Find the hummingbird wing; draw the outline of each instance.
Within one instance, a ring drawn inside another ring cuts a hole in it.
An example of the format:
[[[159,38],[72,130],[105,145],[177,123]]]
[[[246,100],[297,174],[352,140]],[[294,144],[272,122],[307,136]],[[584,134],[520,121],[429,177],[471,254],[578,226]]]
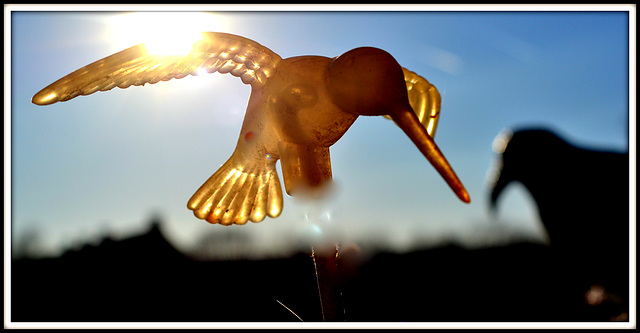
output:
[[[262,86],[273,73],[281,57],[269,49],[254,41],[237,35],[213,32],[203,32],[200,39],[194,43],[189,54],[183,56],[151,54],[145,44],[139,44],[104,58],[79,69],[56,81],[39,92],[33,97],[32,102],[39,105],[52,104],[61,101],[66,101],[81,95],[88,95],[98,91],[107,91],[115,87],[124,88],[182,78],[188,75],[196,75],[204,71],[209,72],[229,73],[242,79],[243,83],[258,86]]]
[[[440,114],[441,102],[441,97],[435,86],[434,86],[424,78],[413,72],[404,68],[403,69],[410,104],[420,121],[427,130],[428,134],[433,138],[436,130]]]
[[[195,216],[211,223],[219,223],[224,225],[239,224],[245,224],[249,220],[256,222],[260,222],[267,216],[274,218],[279,216],[283,207],[283,201],[282,190],[275,166],[277,159],[268,154],[263,156],[255,157],[260,149],[253,149],[246,147],[237,147],[234,153],[195,193],[186,206],[193,211]],[[248,153],[246,149],[254,151]]]
[[[426,129],[428,134],[433,138],[436,130],[440,113],[441,103],[441,97],[435,86],[434,86],[424,78],[413,72],[405,68],[402,68],[406,85],[409,101],[411,106],[421,123]],[[388,115],[384,117],[391,119]]]

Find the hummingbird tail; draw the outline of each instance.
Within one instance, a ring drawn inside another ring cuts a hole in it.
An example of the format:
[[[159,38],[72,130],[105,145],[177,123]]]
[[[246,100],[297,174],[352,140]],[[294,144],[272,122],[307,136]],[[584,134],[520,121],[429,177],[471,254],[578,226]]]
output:
[[[267,216],[274,218],[280,215],[283,205],[283,200],[281,186],[275,167],[275,159],[268,159],[264,162],[254,163],[238,163],[235,153],[198,189],[189,201],[187,205],[189,209],[193,210],[195,216],[211,223],[219,223],[225,225],[240,224],[246,224],[249,220],[253,222],[260,222]]]

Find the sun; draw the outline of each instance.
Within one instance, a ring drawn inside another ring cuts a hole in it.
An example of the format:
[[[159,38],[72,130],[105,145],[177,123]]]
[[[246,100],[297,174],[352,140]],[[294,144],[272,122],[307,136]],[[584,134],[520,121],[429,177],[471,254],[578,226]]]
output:
[[[150,54],[162,56],[176,56],[187,55],[191,49],[194,42],[201,38],[201,32],[228,32],[229,28],[235,25],[230,17],[215,13],[206,12],[168,11],[149,11],[147,12],[132,12],[110,15],[107,21],[107,28],[103,37],[109,44],[109,49],[115,52],[143,43]],[[145,94],[153,94],[154,98],[149,103],[157,103],[183,95],[207,91],[218,91],[220,82],[227,82],[214,75],[207,75],[208,71],[202,69],[186,77],[176,80],[163,81],[150,87],[144,87]],[[175,115],[169,118],[166,113],[157,118],[171,119],[169,121],[180,122],[187,121],[188,117],[181,116],[180,113],[167,113]]]
[[[110,23],[110,39],[115,45],[115,49],[121,49],[142,43],[146,45],[150,54],[159,55],[187,55],[194,42],[201,38],[200,32],[215,31],[224,31],[226,26],[224,18],[216,14],[201,12],[135,12],[133,13],[124,13],[113,17]]]

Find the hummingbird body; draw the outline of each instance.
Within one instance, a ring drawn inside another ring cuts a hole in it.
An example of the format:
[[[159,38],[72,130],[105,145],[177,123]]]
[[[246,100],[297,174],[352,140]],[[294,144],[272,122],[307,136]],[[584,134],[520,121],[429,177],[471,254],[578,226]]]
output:
[[[227,161],[196,191],[187,204],[196,217],[225,225],[260,222],[267,216],[274,218],[280,215],[283,204],[281,186],[274,164],[280,159],[286,193],[293,196],[319,195],[332,178],[329,147],[339,140],[360,115],[371,116],[382,115],[394,120],[443,177],[462,201],[469,202],[468,194],[433,140],[440,109],[440,96],[435,88],[423,78],[401,67],[388,52],[372,47],[355,48],[338,57],[302,56],[283,59],[262,45],[243,37],[220,33],[203,33],[201,40],[195,43],[190,54],[182,57],[153,55],[141,44],[117,53],[82,68],[53,83],[34,96],[33,103],[42,105],[68,100],[78,96],[111,89],[116,86],[121,88],[183,77],[204,68],[209,72],[231,73],[252,87],[247,109],[236,148]]]

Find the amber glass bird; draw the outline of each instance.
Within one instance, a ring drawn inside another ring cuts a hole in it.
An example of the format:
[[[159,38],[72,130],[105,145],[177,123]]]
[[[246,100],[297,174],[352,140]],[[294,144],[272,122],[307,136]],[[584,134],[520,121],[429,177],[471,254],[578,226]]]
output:
[[[470,202],[469,195],[433,139],[440,111],[440,96],[436,88],[420,76],[401,67],[390,54],[380,49],[369,47],[356,48],[337,57],[304,56],[282,59],[278,54],[250,39],[226,33],[207,32],[201,34],[201,39],[195,42],[189,54],[181,56],[151,54],[145,44],[139,44],[80,68],[41,90],[32,99],[34,104],[45,105],[100,91],[155,83],[197,74],[204,70],[208,72],[230,73],[252,87],[247,109],[236,148],[231,156],[194,194],[187,205],[198,218],[225,225],[260,222],[267,216],[274,218],[280,215],[283,205],[282,190],[275,166],[280,159],[286,193],[293,196],[318,194],[332,178],[329,147],[337,142],[359,116],[385,116],[394,120],[435,168],[462,201]]]

